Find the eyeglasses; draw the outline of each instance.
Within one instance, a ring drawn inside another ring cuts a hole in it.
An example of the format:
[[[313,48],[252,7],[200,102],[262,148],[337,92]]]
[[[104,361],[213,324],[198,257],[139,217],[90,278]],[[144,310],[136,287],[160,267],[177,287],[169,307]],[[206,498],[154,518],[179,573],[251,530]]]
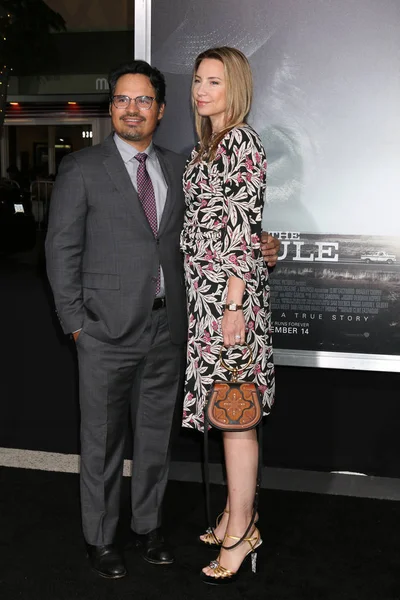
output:
[[[112,104],[118,109],[125,109],[129,107],[131,102],[135,102],[137,108],[142,109],[149,110],[152,106],[153,102],[155,98],[147,96],[139,96],[135,98],[132,98],[126,95],[114,95],[112,98]]]

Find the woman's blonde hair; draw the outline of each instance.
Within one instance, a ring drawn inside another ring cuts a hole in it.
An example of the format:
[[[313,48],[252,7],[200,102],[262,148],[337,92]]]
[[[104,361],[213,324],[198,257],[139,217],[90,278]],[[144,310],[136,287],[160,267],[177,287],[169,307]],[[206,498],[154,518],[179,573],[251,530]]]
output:
[[[192,88],[200,63],[205,59],[215,59],[221,61],[224,67],[226,90],[226,118],[225,127],[216,135],[212,135],[212,128],[210,118],[200,116],[197,112],[193,98],[192,102],[195,115],[195,122],[196,130],[200,140],[199,159],[204,160],[212,160],[215,156],[216,150],[220,141],[229,130],[244,123],[250,110],[253,93],[253,81],[251,69],[247,58],[240,50],[226,46],[209,49],[199,54],[195,61],[192,82]]]

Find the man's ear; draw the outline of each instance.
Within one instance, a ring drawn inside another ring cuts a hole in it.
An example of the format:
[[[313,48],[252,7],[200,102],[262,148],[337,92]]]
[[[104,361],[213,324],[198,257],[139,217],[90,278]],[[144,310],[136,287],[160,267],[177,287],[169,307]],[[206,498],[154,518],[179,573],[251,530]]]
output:
[[[110,102],[109,105],[109,115],[112,116],[112,107]]]
[[[163,103],[159,105],[158,115],[158,119],[161,120],[164,115],[165,105],[165,103]]]

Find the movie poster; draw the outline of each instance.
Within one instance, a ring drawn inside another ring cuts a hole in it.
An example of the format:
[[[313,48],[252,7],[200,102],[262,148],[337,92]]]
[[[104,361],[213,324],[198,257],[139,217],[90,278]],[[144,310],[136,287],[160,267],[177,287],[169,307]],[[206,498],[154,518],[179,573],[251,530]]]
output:
[[[400,241],[399,237],[381,236],[334,235],[304,234],[297,232],[272,232],[280,237],[282,246],[280,262],[271,278],[274,331],[274,341],[277,348],[288,349],[315,350],[370,354],[400,354],[400,271],[397,259],[400,254]]]
[[[285,350],[323,351],[364,355],[400,355],[400,170],[399,166],[400,112],[400,3],[384,0],[251,0],[245,3],[238,0],[176,0],[173,4],[152,0],[152,63],[167,75],[167,111],[157,135],[159,144],[188,155],[196,140],[190,102],[191,71],[197,54],[211,46],[228,45],[238,47],[249,57],[254,77],[254,99],[249,121],[263,139],[268,159],[268,186],[263,226],[282,240],[281,257],[271,276],[275,348]]]

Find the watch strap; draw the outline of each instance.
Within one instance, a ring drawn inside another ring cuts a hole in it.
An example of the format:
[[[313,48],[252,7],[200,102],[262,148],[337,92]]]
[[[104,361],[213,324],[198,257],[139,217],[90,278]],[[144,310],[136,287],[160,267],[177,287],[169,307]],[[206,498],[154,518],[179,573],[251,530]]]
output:
[[[227,309],[233,311],[239,310],[243,308],[243,305],[237,304],[233,302],[230,303],[225,305],[225,309]]]

